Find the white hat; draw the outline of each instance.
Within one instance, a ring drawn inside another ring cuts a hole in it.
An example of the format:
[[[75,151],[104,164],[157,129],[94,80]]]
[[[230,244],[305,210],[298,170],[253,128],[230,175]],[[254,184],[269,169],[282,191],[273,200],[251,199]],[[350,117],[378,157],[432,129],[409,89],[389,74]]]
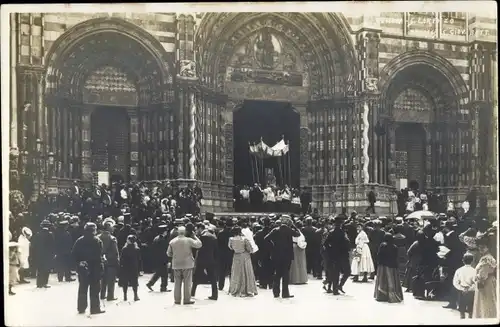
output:
[[[117,220],[118,223],[123,223],[124,221],[124,215],[123,217],[122,215],[118,217]]]
[[[22,230],[22,235],[23,233],[26,237],[30,237],[32,236],[32,232],[31,229],[30,229],[27,227],[23,227]]]

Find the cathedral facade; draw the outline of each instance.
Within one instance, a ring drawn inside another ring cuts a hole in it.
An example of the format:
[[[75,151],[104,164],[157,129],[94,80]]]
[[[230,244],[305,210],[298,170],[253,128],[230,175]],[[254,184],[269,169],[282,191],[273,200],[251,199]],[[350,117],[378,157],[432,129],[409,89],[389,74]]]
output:
[[[77,13],[11,13],[11,128],[10,133],[11,163],[22,174],[36,170],[35,188],[55,192],[69,186],[71,179],[92,184],[101,172],[126,181],[180,180],[189,183],[197,181],[204,191],[206,211],[231,211],[234,179],[234,114],[249,101],[286,102],[299,116],[296,179],[313,193],[313,206],[328,213],[332,205],[331,194],[335,190],[337,203],[350,209],[366,207],[366,191],[374,187],[378,195],[378,206],[388,209],[393,190],[411,181],[446,194],[450,200],[462,201],[472,186],[481,188],[490,197],[493,208],[496,197],[496,148],[497,82],[496,19],[463,12],[387,12],[376,16],[335,13],[136,13],[97,14]]]

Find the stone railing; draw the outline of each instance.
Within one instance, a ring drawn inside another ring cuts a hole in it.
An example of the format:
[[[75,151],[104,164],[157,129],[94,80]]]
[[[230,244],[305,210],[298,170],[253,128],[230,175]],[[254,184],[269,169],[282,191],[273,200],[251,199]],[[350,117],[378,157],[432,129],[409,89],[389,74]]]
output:
[[[391,198],[394,194],[394,189],[392,186],[375,184],[362,184],[358,185],[352,184],[339,184],[335,185],[318,185],[312,186],[312,208],[317,208],[320,213],[325,214],[329,214],[340,213],[343,207],[347,209],[348,213],[354,210],[361,213],[365,211],[369,204],[367,200],[367,195],[373,185],[377,200],[375,205],[377,213],[386,214],[392,214],[393,209],[390,202]],[[335,194],[335,210],[332,195],[334,189],[336,189]]]

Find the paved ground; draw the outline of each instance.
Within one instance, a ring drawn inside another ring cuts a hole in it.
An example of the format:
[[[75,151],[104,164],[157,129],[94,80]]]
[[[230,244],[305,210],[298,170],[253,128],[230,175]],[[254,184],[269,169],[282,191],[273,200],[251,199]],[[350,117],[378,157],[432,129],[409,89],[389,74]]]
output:
[[[7,296],[6,311],[6,324],[13,326],[73,326],[140,325],[147,326],[170,325],[187,326],[208,325],[305,325],[324,324],[328,325],[353,324],[450,324],[461,323],[458,312],[442,308],[443,302],[429,302],[414,300],[410,293],[405,293],[405,301],[399,304],[378,303],[373,298],[373,282],[362,284],[347,283],[344,288],[347,294],[339,296],[328,295],[322,290],[320,280],[310,280],[308,284],[291,286],[291,292],[296,297],[292,299],[274,299],[270,290],[261,290],[258,296],[251,298],[235,298],[221,291],[217,302],[206,300],[210,292],[210,288],[207,284],[199,287],[195,304],[190,306],[173,305],[173,292],[159,294],[159,282],[155,286],[156,292],[149,292],[145,286],[148,276],[141,276],[139,294],[141,300],[137,302],[121,300],[122,294],[121,289],[117,290],[118,301],[103,303],[107,312],[101,315],[77,314],[76,307],[77,282],[59,283],[51,276],[51,289],[37,289],[33,284],[15,286],[16,296]]]

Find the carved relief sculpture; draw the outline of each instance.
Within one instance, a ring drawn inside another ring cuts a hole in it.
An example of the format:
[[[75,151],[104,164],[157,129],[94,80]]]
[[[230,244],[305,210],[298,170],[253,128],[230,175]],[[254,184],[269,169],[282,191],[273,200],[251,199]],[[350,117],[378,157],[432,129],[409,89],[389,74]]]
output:
[[[179,63],[179,76],[182,77],[190,79],[196,79],[196,64],[194,61],[190,60],[180,60]]]
[[[378,92],[378,88],[377,83],[378,85],[378,80],[377,78],[369,77],[367,78],[365,78],[365,87],[366,91],[374,93],[374,92]]]

